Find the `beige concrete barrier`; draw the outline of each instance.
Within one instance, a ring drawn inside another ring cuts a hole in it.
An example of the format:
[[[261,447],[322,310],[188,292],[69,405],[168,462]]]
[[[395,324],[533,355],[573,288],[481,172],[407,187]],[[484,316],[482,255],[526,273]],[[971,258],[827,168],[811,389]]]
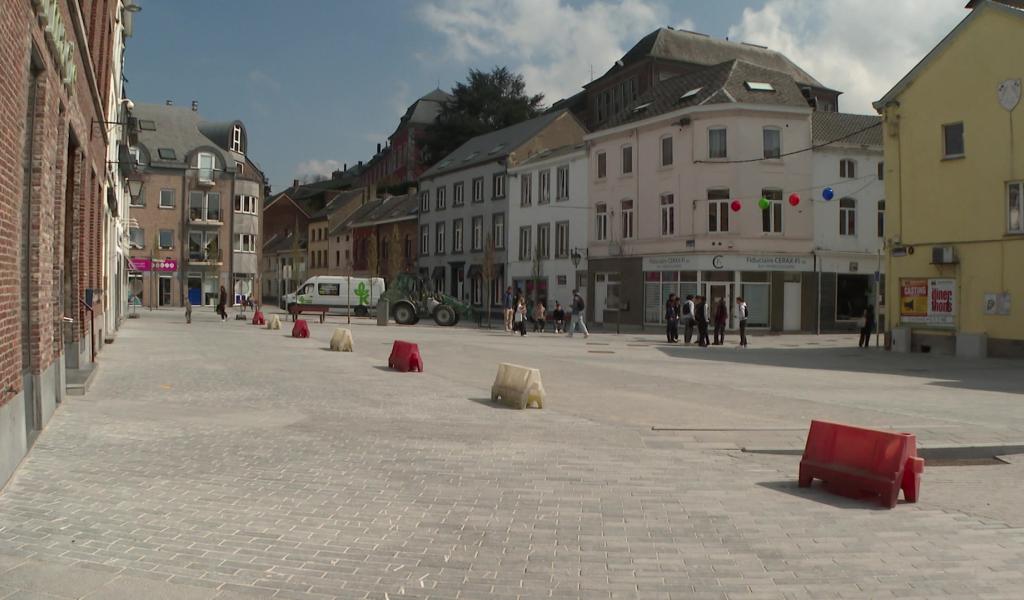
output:
[[[542,384],[540,370],[508,363],[499,363],[498,370],[491,392],[491,401],[500,401],[514,408],[525,409],[531,404],[536,404],[537,408],[542,409],[546,395]]]
[[[280,324],[280,319],[278,315],[273,315],[267,323],[266,328],[272,330],[280,330],[281,325]]]
[[[350,330],[343,328],[336,328],[332,335],[330,342],[330,349],[333,351],[354,352],[352,335]]]

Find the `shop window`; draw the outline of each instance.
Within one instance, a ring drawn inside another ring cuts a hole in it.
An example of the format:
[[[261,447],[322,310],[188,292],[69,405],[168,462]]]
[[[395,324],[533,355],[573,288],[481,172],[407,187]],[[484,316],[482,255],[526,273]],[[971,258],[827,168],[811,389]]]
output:
[[[851,274],[838,274],[836,286],[836,302],[835,317],[836,321],[854,321],[860,318],[869,304],[872,293],[871,277],[867,275]]]
[[[741,284],[742,291],[741,295],[747,304],[748,310],[748,326],[765,328],[770,326],[771,301],[771,287],[769,283],[747,283]]]

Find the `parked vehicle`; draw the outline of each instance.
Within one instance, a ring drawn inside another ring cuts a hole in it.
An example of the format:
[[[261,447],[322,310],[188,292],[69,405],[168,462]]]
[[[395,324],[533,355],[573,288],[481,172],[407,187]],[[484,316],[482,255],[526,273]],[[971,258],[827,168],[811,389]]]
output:
[[[368,278],[337,276],[315,276],[310,278],[292,294],[285,294],[282,298],[282,308],[290,312],[293,304],[308,304],[328,307],[332,313],[347,314],[351,313],[357,316],[368,316],[375,310],[377,301],[386,291],[384,278]]]
[[[432,318],[439,326],[453,326],[462,318],[479,319],[476,311],[471,307],[450,296],[430,291],[429,287],[424,281],[413,275],[406,273],[401,273],[390,288],[383,295],[383,299],[390,303],[390,312],[396,323],[406,325],[417,323],[422,318]]]

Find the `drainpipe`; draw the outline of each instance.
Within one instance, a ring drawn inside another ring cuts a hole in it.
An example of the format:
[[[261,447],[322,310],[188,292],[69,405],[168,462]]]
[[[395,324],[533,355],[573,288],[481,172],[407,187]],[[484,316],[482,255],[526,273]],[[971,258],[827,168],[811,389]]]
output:
[[[812,251],[817,283],[816,303],[817,307],[816,312],[816,334],[820,336],[821,332],[821,276],[820,265],[816,249]]]

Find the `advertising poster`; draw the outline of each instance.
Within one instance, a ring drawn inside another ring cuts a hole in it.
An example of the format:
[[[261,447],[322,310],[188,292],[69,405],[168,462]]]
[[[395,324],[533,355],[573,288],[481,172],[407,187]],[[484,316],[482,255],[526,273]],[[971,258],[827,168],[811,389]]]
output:
[[[902,323],[920,324],[941,327],[954,327],[956,314],[956,279],[933,279],[913,278],[915,279],[900,279],[900,319]]]
[[[928,314],[928,279],[900,279],[900,315],[902,320],[908,322],[915,322],[910,319],[925,319]]]

